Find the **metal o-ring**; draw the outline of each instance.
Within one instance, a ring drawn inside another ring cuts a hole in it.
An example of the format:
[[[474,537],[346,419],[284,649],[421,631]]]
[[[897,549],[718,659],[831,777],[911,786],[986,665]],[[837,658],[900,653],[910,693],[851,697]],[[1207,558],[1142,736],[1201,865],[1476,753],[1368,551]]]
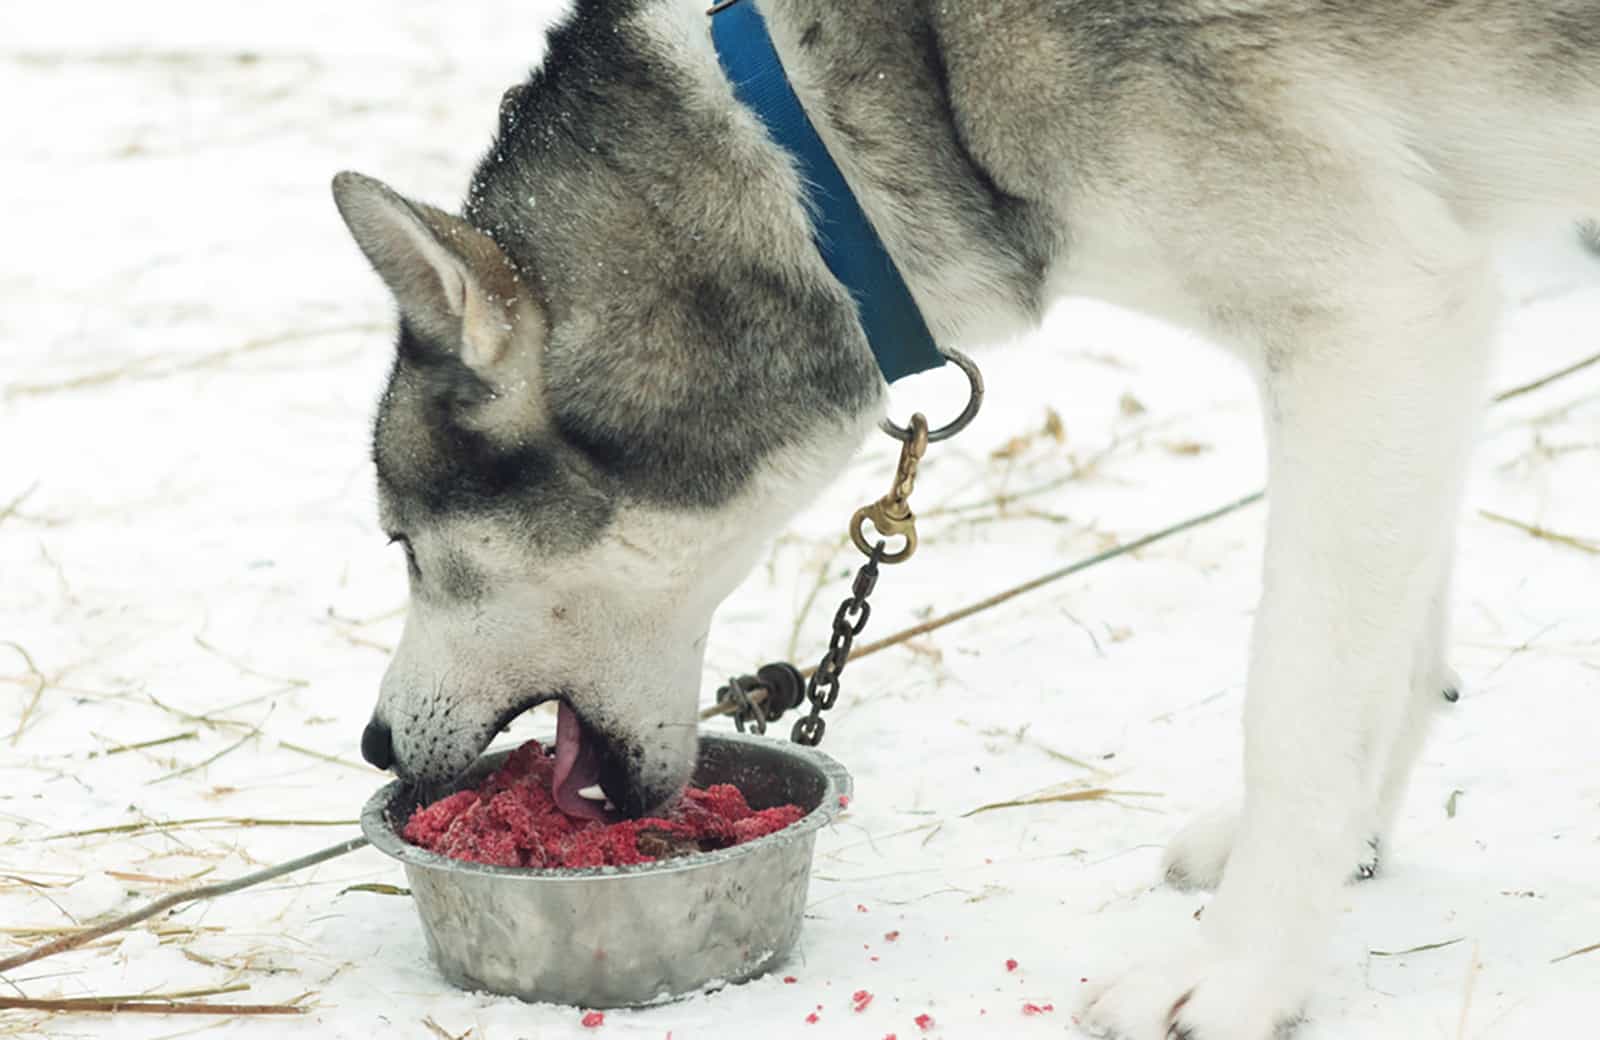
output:
[[[928,442],[933,443],[945,440],[964,430],[976,416],[981,408],[985,391],[981,372],[973,361],[960,351],[948,349],[940,351],[944,356],[959,367],[968,378],[970,387],[969,400],[964,410],[950,423],[928,434]],[[880,422],[880,430],[903,442],[912,440],[913,430],[898,425],[886,418]]]

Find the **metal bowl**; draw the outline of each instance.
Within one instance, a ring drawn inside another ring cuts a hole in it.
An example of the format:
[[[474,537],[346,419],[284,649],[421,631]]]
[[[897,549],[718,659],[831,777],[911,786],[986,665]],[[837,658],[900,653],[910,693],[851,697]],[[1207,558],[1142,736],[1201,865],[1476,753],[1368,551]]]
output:
[[[812,748],[752,736],[708,735],[701,737],[695,784],[734,783],[755,809],[793,803],[808,814],[789,828],[742,845],[638,866],[545,870],[488,866],[454,860],[406,843],[398,832],[419,804],[417,793],[398,781],[384,786],[366,804],[360,822],[372,845],[404,865],[431,955],[444,977],[458,987],[594,1009],[650,1004],[758,976],[774,968],[790,950],[800,933],[817,830],[834,819],[853,788],[848,772],[834,760]],[[484,756],[450,790],[476,786],[507,757],[509,751]]]

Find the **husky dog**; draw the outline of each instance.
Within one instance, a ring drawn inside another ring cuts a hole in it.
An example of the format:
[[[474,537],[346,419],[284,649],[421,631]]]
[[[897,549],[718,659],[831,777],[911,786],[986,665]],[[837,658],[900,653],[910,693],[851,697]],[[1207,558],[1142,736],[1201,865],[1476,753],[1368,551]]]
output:
[[[1269,443],[1270,499],[1264,587],[1249,658],[1244,800],[1183,830],[1166,855],[1173,883],[1218,887],[1198,934],[1107,985],[1086,1008],[1086,1024],[1124,1040],[1264,1040],[1297,1015],[1313,983],[1345,877],[1390,826],[1439,691],[1454,684],[1445,659],[1454,529],[1501,306],[1490,257],[1497,238],[1527,221],[1582,219],[1600,200],[1600,0],[877,0],[758,0],[795,91],[906,280],[938,344],[985,343],[1025,330],[1063,293],[1091,294],[1184,324],[1240,355],[1258,377]],[[457,215],[408,199],[361,175],[339,174],[333,192],[350,232],[399,302],[398,352],[376,423],[374,451],[383,525],[406,551],[412,604],[362,748],[371,761],[416,781],[445,781],[462,771],[507,721],[534,703],[558,699],[557,798],[572,811],[597,811],[579,792],[597,783],[621,812],[644,813],[678,791],[695,759],[697,686],[710,616],[798,502],[835,475],[885,410],[885,389],[850,295],[819,258],[796,167],[731,89],[711,45],[703,0],[577,0],[530,80],[506,93],[497,133]]]

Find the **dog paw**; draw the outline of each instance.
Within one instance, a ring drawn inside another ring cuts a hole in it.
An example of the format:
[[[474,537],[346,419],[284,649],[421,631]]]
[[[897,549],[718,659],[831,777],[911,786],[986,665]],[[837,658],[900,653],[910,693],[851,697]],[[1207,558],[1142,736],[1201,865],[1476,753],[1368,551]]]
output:
[[[1189,950],[1138,967],[1091,994],[1080,1011],[1079,1020],[1090,1035],[1108,1040],[1274,1040],[1288,1035],[1299,1021],[1304,995],[1274,981],[1273,965],[1234,957],[1196,942]]]
[[[1238,810],[1234,807],[1224,807],[1206,812],[1192,820],[1168,845],[1162,863],[1163,877],[1168,885],[1181,891],[1214,889],[1220,882],[1231,852],[1238,824]],[[1380,840],[1374,835],[1352,853],[1353,870],[1351,880],[1371,880],[1381,868]]]
[[[1168,845],[1162,863],[1163,875],[1168,885],[1179,890],[1213,889],[1219,884],[1231,852],[1238,824],[1238,811],[1236,807],[1225,807],[1206,812],[1192,820]]]

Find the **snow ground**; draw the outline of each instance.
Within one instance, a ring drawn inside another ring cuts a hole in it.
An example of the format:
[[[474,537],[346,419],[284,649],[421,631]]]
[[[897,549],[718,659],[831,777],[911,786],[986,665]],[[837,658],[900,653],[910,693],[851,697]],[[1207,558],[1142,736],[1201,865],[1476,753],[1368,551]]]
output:
[[[355,751],[405,600],[401,564],[376,531],[365,454],[368,421],[386,363],[389,303],[334,216],[327,178],[354,166],[437,202],[455,200],[490,128],[499,94],[538,53],[553,3],[387,3],[116,6],[75,2],[0,10],[0,165],[10,240],[0,282],[0,953],[197,876],[228,877],[338,841],[355,827],[194,824],[62,839],[60,832],[203,817],[351,821],[379,779]],[[1259,507],[852,667],[825,746],[855,772],[858,796],[840,825],[822,836],[806,931],[787,973],[651,1011],[609,1013],[597,1036],[911,1036],[926,1012],[938,1037],[1064,1036],[1081,988],[1186,928],[1203,899],[1153,886],[1160,846],[1184,818],[1234,787],[1245,641],[1258,578]],[[1592,369],[1492,412],[1462,533],[1455,660],[1470,687],[1430,742],[1384,875],[1350,892],[1328,975],[1301,1038],[1517,1038],[1595,1035],[1600,954],[1555,959],[1600,941],[1600,556],[1485,519],[1479,509],[1600,541],[1600,370]],[[973,431],[930,455],[918,490],[925,545],[914,565],[886,573],[869,633],[881,635],[1254,489],[1262,479],[1256,417],[1245,378],[1213,351],[1165,328],[1090,303],[1063,305],[1033,341],[983,353],[991,403]],[[175,914],[158,927],[13,972],[6,988],[39,997],[250,986],[227,1000],[282,1001],[307,993],[314,1012],[296,1020],[0,1015],[0,1036],[417,1037],[556,1037],[585,1035],[578,1012],[453,991],[434,974],[406,899],[346,888],[404,879],[380,854],[366,850],[287,881]],[[705,686],[775,656],[812,660],[853,561],[837,544],[848,511],[885,488],[894,447],[870,444],[838,485],[799,518],[718,617]],[[1594,351],[1600,292],[1581,284],[1593,262],[1564,246],[1522,257],[1498,385],[1515,385]],[[1151,795],[963,814],[1058,785],[1103,786]],[[896,401],[940,414],[958,403],[954,377],[934,374],[898,387]],[[1050,408],[1065,420],[1065,443],[1037,435]],[[551,729],[541,716],[517,722],[511,740]],[[856,989],[876,995],[866,1012],[849,1010]],[[117,754],[120,744],[185,738]]]

